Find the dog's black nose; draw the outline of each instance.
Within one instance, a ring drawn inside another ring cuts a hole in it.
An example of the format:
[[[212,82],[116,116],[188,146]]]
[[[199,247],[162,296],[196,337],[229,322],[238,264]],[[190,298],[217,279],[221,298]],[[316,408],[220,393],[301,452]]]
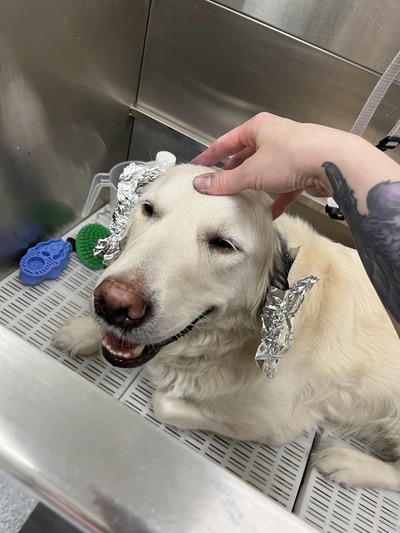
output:
[[[138,327],[148,317],[150,310],[150,304],[146,302],[139,289],[132,285],[122,281],[110,279],[102,282],[94,289],[94,306],[96,314],[108,322],[109,324],[118,326],[125,329],[132,329]]]

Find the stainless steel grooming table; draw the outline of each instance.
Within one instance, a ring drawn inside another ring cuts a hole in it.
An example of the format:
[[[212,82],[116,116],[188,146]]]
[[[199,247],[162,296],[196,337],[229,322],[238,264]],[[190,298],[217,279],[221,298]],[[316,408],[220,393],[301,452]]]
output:
[[[24,485],[47,505],[83,531],[137,531],[200,532],[311,531],[310,526],[287,511],[292,511],[317,529],[325,531],[398,532],[400,497],[396,492],[346,489],[326,480],[308,463],[315,435],[303,435],[282,448],[272,448],[258,443],[240,442],[200,431],[188,432],[165,426],[156,419],[151,406],[152,385],[143,369],[122,369],[110,367],[102,357],[72,357],[55,349],[51,343],[52,334],[69,318],[84,314],[98,274],[87,268],[74,255],[68,267],[58,279],[27,287],[19,281],[16,271],[0,282],[0,321],[5,327],[0,328],[0,467]],[[107,210],[103,209],[87,221],[107,223]],[[77,226],[68,236],[74,236],[81,226]]]

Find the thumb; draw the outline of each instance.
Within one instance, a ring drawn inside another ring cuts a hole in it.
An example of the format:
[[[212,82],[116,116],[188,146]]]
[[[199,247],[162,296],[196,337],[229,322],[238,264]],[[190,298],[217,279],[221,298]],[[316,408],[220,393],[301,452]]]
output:
[[[250,187],[249,186],[243,176],[243,171],[236,169],[231,170],[223,170],[212,173],[208,173],[200,175],[194,178],[193,183],[196,190],[204,194],[217,195],[231,195],[246,189]]]

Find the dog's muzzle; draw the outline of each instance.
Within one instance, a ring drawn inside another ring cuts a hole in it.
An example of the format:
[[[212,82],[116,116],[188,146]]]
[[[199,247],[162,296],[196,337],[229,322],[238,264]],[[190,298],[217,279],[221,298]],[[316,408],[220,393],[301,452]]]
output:
[[[165,340],[159,343],[146,345],[132,343],[125,337],[114,333],[113,331],[103,332],[102,349],[102,353],[106,360],[114,366],[130,368],[142,366],[152,359],[162,348],[180,339],[189,333],[196,324],[200,320],[215,308],[210,308],[200,315],[181,331]]]
[[[102,351],[104,357],[112,365],[122,367],[138,367],[148,362],[165,346],[181,338],[191,331],[198,321],[213,310],[213,307],[209,308],[192,321],[183,329],[167,339],[159,343],[146,345],[135,343],[131,340],[134,336],[134,331],[151,318],[153,311],[153,304],[144,296],[145,292],[138,281],[134,284],[121,279],[109,278],[102,281],[94,290],[94,306],[96,314],[106,325],[103,330]]]

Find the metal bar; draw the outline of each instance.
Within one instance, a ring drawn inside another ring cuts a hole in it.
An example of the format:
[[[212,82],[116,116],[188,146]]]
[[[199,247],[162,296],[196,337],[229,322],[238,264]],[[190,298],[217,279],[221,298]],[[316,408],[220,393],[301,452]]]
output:
[[[224,532],[264,531],[305,533],[315,530],[226,471],[154,428],[145,420],[6,329],[0,327],[0,467],[36,494],[44,503],[83,531],[96,532]]]

